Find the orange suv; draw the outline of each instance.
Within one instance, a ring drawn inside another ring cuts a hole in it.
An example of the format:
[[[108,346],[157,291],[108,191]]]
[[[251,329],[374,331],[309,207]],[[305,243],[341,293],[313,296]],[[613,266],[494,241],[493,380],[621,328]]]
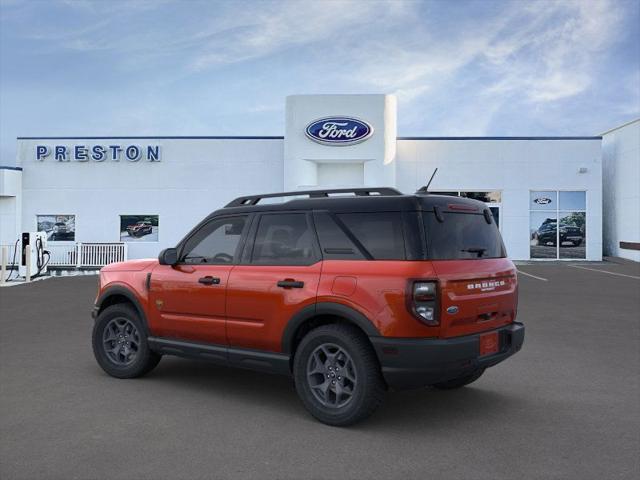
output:
[[[405,195],[391,188],[309,191],[241,197],[204,219],[174,248],[163,249],[158,260],[135,260],[108,265],[100,271],[100,288],[94,309],[93,349],[98,363],[108,374],[120,378],[138,377],[152,370],[165,354],[197,358],[223,364],[292,376],[303,404],[316,419],[331,425],[349,425],[370,415],[379,406],[385,390],[431,386],[442,389],[458,388],[477,380],[485,370],[519,351],[524,341],[524,325],[515,321],[517,306],[517,277],[491,213],[483,203],[471,199],[425,194]]]

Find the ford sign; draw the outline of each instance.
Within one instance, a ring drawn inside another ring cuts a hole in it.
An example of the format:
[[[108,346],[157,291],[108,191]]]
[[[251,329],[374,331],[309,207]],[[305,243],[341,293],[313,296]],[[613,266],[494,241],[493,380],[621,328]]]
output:
[[[351,145],[362,142],[370,137],[373,133],[373,127],[365,121],[350,117],[325,117],[311,122],[306,128],[306,135],[315,142],[327,145]]]
[[[545,197],[537,197],[539,198],[535,198],[534,201],[536,204],[545,205],[549,204],[553,201],[549,198]]]

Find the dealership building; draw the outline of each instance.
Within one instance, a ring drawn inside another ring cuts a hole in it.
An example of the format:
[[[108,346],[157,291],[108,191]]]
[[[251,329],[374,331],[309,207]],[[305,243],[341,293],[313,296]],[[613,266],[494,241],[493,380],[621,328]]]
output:
[[[14,245],[23,231],[45,231],[50,249],[58,251],[57,264],[78,262],[71,252],[79,244],[125,245],[127,258],[155,257],[162,248],[175,245],[200,219],[238,196],[261,193],[313,189],[390,186],[409,194],[424,186],[437,168],[429,191],[475,198],[485,202],[495,216],[510,257],[517,260],[541,259],[602,260],[604,240],[610,254],[639,260],[640,228],[640,122],[636,121],[601,136],[569,137],[398,137],[397,132],[397,105],[393,95],[303,95],[287,97],[285,136],[98,137],[18,137],[16,167],[0,167],[0,245]]]

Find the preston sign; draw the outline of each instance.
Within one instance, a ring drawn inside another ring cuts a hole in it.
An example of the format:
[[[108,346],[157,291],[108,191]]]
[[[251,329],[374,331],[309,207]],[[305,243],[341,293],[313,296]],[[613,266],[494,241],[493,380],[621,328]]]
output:
[[[326,117],[315,120],[308,125],[305,130],[306,135],[312,140],[320,144],[341,146],[357,144],[369,138],[373,133],[373,127],[367,122],[351,117],[334,116],[336,117]]]
[[[43,161],[47,158],[51,158],[60,162],[76,161],[81,162],[95,161],[95,162],[127,160],[125,161],[136,162],[143,160],[154,162],[160,162],[160,145],[149,145],[145,146],[131,145],[75,145],[71,146],[63,145],[50,146],[42,145],[35,146],[36,161]]]

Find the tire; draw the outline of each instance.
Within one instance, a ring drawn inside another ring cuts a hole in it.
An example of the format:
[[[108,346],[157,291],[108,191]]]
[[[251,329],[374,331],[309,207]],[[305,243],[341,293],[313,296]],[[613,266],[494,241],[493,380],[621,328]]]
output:
[[[150,350],[147,341],[146,329],[137,312],[132,306],[125,304],[117,304],[108,307],[99,314],[94,325],[92,337],[92,345],[95,358],[102,369],[111,376],[122,379],[139,377],[154,369],[162,356]]]
[[[474,382],[480,378],[484,372],[484,369],[480,369],[468,375],[443,382],[441,382],[431,385],[432,387],[443,390],[448,390],[460,388],[464,386],[468,385]]]
[[[366,336],[358,328],[348,325],[331,324],[319,327],[309,332],[302,340],[296,351],[293,369],[296,389],[302,402],[311,415],[321,422],[333,426],[347,426],[363,420],[373,414],[382,402],[385,391],[385,385],[375,353]]]

